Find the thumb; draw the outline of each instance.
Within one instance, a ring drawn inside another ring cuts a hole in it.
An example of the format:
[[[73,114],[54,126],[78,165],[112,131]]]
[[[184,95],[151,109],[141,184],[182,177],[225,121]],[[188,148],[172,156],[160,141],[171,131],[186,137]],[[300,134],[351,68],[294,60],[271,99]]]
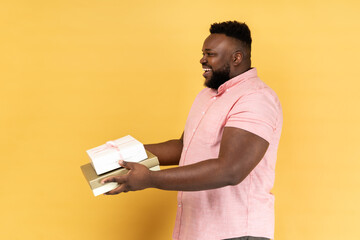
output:
[[[120,166],[125,168],[129,170],[133,168],[133,163],[131,162],[126,162],[122,160],[119,160],[118,162]]]

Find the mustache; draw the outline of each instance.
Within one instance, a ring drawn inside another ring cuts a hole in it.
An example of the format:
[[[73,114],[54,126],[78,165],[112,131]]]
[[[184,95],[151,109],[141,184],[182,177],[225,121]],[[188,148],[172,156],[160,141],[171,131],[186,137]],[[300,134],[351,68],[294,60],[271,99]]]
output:
[[[210,66],[202,64],[203,69],[204,68],[207,68],[212,69]]]

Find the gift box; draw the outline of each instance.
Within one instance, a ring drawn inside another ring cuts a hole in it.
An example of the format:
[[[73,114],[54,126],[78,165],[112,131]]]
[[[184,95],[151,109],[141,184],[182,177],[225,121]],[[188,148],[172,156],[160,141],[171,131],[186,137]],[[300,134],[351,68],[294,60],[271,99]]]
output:
[[[128,170],[122,167],[118,169],[99,175],[96,173],[91,163],[87,163],[89,164],[82,165],[81,168],[83,174],[95,196],[105,193],[114,189],[118,187],[118,183],[114,182],[107,183],[103,184],[101,182],[102,179],[112,176],[125,175],[128,171]],[[142,164],[147,167],[151,170],[160,170],[158,158],[150,152],[146,151],[148,158],[139,162],[139,164]]]
[[[99,175],[104,173],[116,169],[121,167],[118,163],[119,160],[123,160],[129,162],[140,162],[148,157],[145,150],[143,144],[131,136],[129,135],[113,141],[109,141],[105,144],[91,149],[86,151],[91,160],[91,163],[97,174]]]

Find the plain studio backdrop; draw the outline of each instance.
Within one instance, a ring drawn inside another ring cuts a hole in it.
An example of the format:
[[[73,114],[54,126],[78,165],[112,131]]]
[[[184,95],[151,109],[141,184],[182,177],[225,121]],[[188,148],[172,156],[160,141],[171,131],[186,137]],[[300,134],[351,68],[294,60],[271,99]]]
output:
[[[359,62],[360,22],[358,1],[328,1],[322,0],[276,1],[171,1],[167,0],[149,1],[126,0],[88,1],[0,1],[0,170],[0,239],[88,239],[139,239],[162,240],[171,239],[176,211],[176,193],[150,189],[113,196],[94,197],[80,170],[80,166],[89,162],[85,150],[129,134],[146,144],[180,137],[191,105],[196,95],[203,87],[202,69],[200,63],[202,45],[211,23],[229,20],[245,21],[251,27],[253,39],[252,65],[257,68],[260,78],[276,91],[282,103],[284,114],[284,126],[278,154],[275,185],[273,191],[276,197],[276,240],[329,239],[352,239],[359,235],[360,201],[360,155],[359,146],[360,126]]]

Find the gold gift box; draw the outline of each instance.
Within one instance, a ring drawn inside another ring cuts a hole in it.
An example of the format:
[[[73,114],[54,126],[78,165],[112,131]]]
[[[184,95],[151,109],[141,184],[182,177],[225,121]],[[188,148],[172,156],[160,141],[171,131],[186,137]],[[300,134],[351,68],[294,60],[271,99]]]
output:
[[[82,165],[81,168],[82,171],[84,176],[93,192],[94,195],[97,196],[112,190],[118,187],[118,183],[114,182],[103,184],[101,182],[102,179],[112,176],[125,175],[128,171],[128,170],[124,168],[115,169],[115,170],[99,175],[97,175],[91,163],[87,163],[89,164]],[[144,160],[139,162],[139,164],[141,164],[145,166],[151,170],[160,170],[158,158],[150,152],[146,151],[148,158]]]

